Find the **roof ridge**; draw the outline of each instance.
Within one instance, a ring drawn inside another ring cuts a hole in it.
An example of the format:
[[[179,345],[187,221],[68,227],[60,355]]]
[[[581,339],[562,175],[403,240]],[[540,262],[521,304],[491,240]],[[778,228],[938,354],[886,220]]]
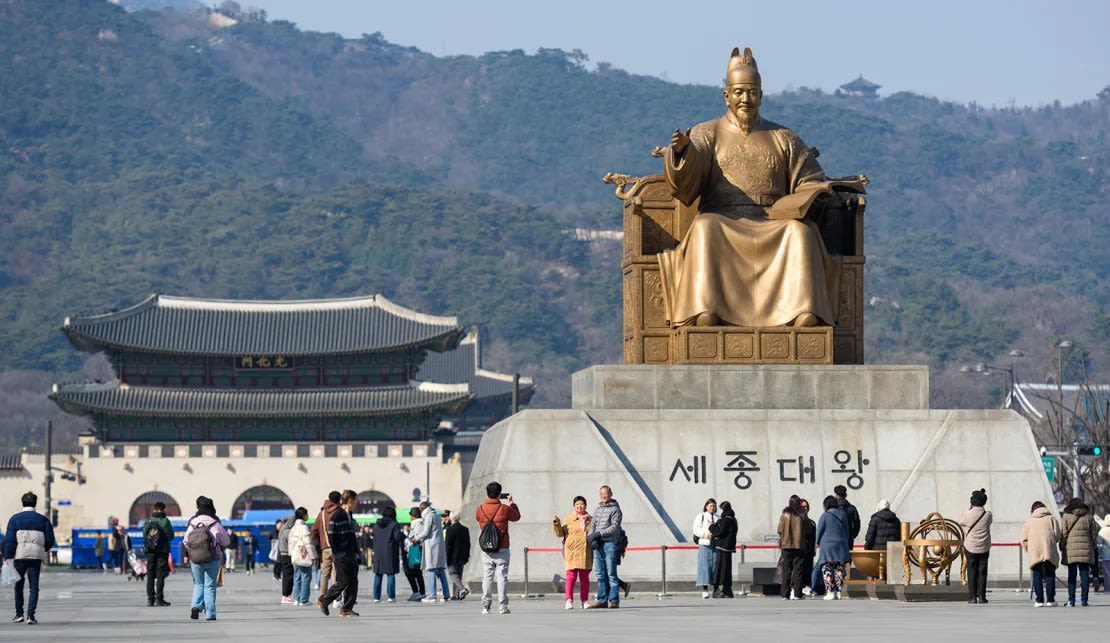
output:
[[[405,307],[395,303],[378,293],[376,297],[379,307],[387,311],[412,320],[428,324],[442,324],[446,325],[459,326],[457,316],[440,316],[419,312]]]
[[[94,323],[106,318],[111,318],[116,319],[129,316],[137,313],[156,305],[160,296],[155,292],[136,304],[130,306],[122,309],[111,309],[107,311],[93,314],[70,316],[65,317],[63,323],[63,328],[69,328],[73,322],[78,320],[90,323]]]

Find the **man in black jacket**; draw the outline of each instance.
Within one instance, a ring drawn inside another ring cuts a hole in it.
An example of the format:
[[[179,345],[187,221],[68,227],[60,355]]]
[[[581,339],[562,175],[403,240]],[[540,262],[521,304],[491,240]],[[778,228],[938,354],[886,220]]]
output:
[[[887,542],[901,541],[901,521],[890,508],[889,500],[881,499],[877,507],[877,511],[871,516],[865,538],[865,549],[871,550],[876,549],[885,551]]]
[[[358,580],[358,561],[359,553],[355,522],[352,516],[357,503],[357,493],[349,489],[342,492],[340,500],[340,507],[333,512],[328,520],[326,532],[331,548],[336,577],[336,582],[330,586],[327,592],[319,597],[316,604],[324,615],[329,615],[329,604],[341,596],[343,600],[340,612],[341,617],[359,616],[353,609],[357,598]]]
[[[451,516],[451,523],[445,534],[446,543],[447,571],[451,587],[452,600],[463,600],[470,592],[461,580],[464,567],[469,560],[471,543],[468,528],[461,524],[461,514],[456,513]]]
[[[861,523],[858,511],[846,498],[847,490],[844,485],[836,485],[834,488],[834,494],[837,499],[837,506],[845,511],[848,519],[849,533],[849,537],[853,542],[859,535],[861,528]]]
[[[164,600],[164,584],[169,572],[169,564],[170,546],[174,536],[173,528],[165,513],[165,502],[157,501],[154,505],[154,510],[143,526],[144,548],[147,564],[147,576],[146,580],[147,602],[148,606],[168,606],[171,604]]]

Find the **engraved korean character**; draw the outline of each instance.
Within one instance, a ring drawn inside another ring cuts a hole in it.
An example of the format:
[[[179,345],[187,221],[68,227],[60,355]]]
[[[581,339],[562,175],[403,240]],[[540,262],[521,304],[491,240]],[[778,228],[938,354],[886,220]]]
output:
[[[853,490],[857,490],[863,487],[864,481],[862,474],[865,465],[870,465],[870,460],[863,457],[862,450],[857,450],[856,457],[855,468],[849,468],[852,464],[852,454],[846,450],[838,450],[834,455],[834,461],[839,467],[830,471],[835,474],[847,474],[846,485]]]
[[[776,459],[779,466],[779,480],[783,482],[795,482],[806,483],[806,474],[809,475],[809,483],[815,483],[815,456],[809,456],[807,466],[805,456],[799,456],[796,458]],[[794,467],[797,466],[797,476],[794,478]]]
[[[707,475],[707,457],[704,455],[692,457],[689,465],[685,464],[680,457],[677,459],[670,475],[669,481],[673,482],[677,474],[681,473],[687,481],[696,484],[707,484],[708,480]]]
[[[758,455],[758,451],[727,451],[725,455],[731,457],[731,459],[723,470],[726,472],[738,472],[734,479],[734,485],[741,490],[745,490],[751,487],[753,482],[751,476],[747,473],[761,470],[752,456]]]

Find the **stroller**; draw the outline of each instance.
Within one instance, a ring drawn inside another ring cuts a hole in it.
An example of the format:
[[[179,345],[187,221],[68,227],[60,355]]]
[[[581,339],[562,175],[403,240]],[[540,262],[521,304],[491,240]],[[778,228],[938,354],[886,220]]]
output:
[[[128,577],[128,581],[134,580],[139,581],[144,580],[147,572],[147,563],[145,555],[142,549],[134,548],[127,551],[127,560],[130,573]]]

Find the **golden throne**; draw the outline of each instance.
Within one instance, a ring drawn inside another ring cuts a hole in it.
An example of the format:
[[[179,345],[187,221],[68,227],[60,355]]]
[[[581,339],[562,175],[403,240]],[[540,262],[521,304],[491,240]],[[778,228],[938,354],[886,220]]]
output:
[[[673,198],[663,175],[639,177],[609,173],[602,180],[615,185],[615,194],[623,203],[623,351],[625,364],[862,364],[864,356],[863,316],[863,216],[867,200],[861,195],[838,191],[818,198],[807,215],[817,223],[828,251],[840,263],[840,280],[835,327],[794,327],[684,326],[672,329],[666,321],[657,252],[677,247],[697,213],[697,202],[688,207]],[[864,176],[844,180],[867,183]]]

